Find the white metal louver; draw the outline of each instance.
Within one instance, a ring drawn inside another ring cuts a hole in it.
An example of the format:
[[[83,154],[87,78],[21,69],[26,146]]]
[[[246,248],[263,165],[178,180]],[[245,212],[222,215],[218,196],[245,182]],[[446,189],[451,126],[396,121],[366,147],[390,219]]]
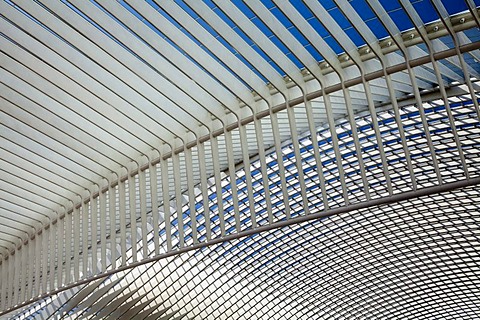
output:
[[[418,317],[449,317],[474,318],[478,311],[478,223],[478,184],[480,180],[480,109],[478,104],[480,64],[480,15],[474,0],[234,1],[155,1],[9,0],[0,2],[0,259],[0,314],[10,318],[148,318],[276,319]],[[315,299],[324,293],[332,299]],[[429,298],[418,302],[422,292]]]

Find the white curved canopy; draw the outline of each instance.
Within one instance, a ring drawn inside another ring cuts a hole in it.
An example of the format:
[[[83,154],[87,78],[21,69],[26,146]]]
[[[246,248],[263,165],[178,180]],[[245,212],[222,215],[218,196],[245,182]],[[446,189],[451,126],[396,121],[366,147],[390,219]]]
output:
[[[331,264],[326,270],[318,264],[350,256],[349,249],[327,253],[313,250],[307,241],[324,246],[347,231],[335,232],[329,240],[315,236],[322,227],[335,229],[336,219],[358,221],[378,213],[378,224],[365,220],[358,228],[359,246],[383,254],[367,233],[383,234],[393,220],[403,221],[396,238],[427,236],[436,241],[428,211],[449,219],[449,206],[461,212],[454,227],[444,229],[460,245],[452,250],[460,257],[465,250],[475,266],[480,262],[470,252],[478,240],[472,220],[478,222],[476,185],[480,182],[479,140],[480,16],[475,1],[383,1],[379,0],[289,1],[159,1],[1,0],[0,5],[0,245],[0,314],[47,317],[62,314],[74,317],[127,317],[232,318],[325,318],[347,314],[353,317],[367,316],[356,298],[343,292],[335,298],[351,302],[324,309],[310,300],[328,288],[319,273],[339,272]],[[466,306],[480,302],[469,295],[479,280],[467,267],[458,267],[469,276],[464,294]],[[257,272],[270,273],[260,291],[243,283]],[[278,311],[280,296],[300,296],[313,306],[287,303]],[[216,277],[214,272],[238,269],[239,282],[249,290],[237,288],[226,271]],[[310,273],[307,287],[296,281],[283,285],[284,280]],[[459,229],[475,234],[470,246],[459,240],[468,235],[455,236]],[[364,260],[375,265],[372,277],[384,281],[376,258]],[[472,204],[451,202],[450,195],[465,194]],[[409,210],[418,210],[419,228],[407,218]],[[453,315],[448,297],[438,316]],[[140,287],[153,287],[168,294],[153,296]],[[187,293],[190,289],[211,302],[210,307]],[[186,296],[180,297],[161,286],[171,286]],[[448,204],[435,205],[436,197],[445,197]],[[324,255],[325,260],[310,261],[308,256]],[[234,289],[230,305],[223,294]],[[428,210],[415,207],[419,196]],[[205,260],[202,271],[190,266]],[[258,257],[246,254],[251,250],[262,252]],[[280,261],[273,267],[266,266],[271,259]],[[139,287],[125,291],[128,282]],[[388,247],[399,244],[390,238]],[[391,255],[403,253],[400,246]],[[405,254],[415,266],[415,257]]]

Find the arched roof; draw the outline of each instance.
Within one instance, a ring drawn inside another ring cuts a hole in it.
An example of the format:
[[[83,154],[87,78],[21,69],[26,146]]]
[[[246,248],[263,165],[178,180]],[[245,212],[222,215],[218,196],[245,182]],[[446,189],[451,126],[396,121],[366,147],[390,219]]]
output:
[[[475,317],[478,261],[473,251],[477,240],[478,211],[476,185],[480,182],[478,81],[480,69],[479,16],[475,1],[289,1],[98,1],[1,1],[1,140],[0,251],[1,257],[0,310],[12,316],[120,317],[227,318],[280,318],[381,317],[390,314],[400,317],[428,316],[429,310],[440,317]],[[352,268],[366,269],[361,275],[349,270],[347,259],[353,259]],[[423,293],[429,298],[421,303],[414,300]],[[368,309],[359,299],[368,295]],[[365,289],[354,289],[357,283],[366,285]],[[324,293],[328,299],[313,299]]]

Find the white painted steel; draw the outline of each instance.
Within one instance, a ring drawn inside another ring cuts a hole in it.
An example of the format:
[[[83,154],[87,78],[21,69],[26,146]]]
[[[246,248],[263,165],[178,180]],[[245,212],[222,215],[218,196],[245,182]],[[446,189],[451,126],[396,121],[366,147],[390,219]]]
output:
[[[151,270],[144,263],[161,259],[173,264],[183,252],[250,235],[270,231],[278,226],[293,228],[301,220],[361,206],[365,208],[402,197],[402,193],[452,188],[456,183],[475,184],[478,178],[478,143],[480,54],[479,13],[473,1],[466,0],[467,11],[451,17],[441,0],[430,1],[440,20],[425,25],[412,2],[400,0],[399,8],[415,28],[401,31],[388,8],[379,0],[364,1],[389,36],[380,40],[350,2],[335,0],[333,9],[319,1],[289,2],[273,0],[272,8],[259,1],[211,1],[147,2],[130,0],[116,2],[35,0],[0,1],[0,240],[1,256],[0,315],[12,311],[53,293],[68,296],[67,290],[85,282],[84,295],[69,303],[70,312],[80,302],[91,317],[157,317],[171,311],[142,302],[150,293],[110,293],[100,300],[102,281],[86,283],[119,272],[127,274],[117,282],[140,279]],[[340,14],[364,42],[359,48],[349,32],[334,16]],[[53,316],[65,303],[54,304],[45,313]],[[243,312],[245,318],[255,315],[239,307],[228,316]],[[327,37],[312,25],[313,19],[324,27]],[[279,310],[268,304],[267,316],[272,317]],[[207,273],[208,263],[191,270]],[[194,314],[215,317],[214,312],[204,310]],[[311,16],[307,21],[301,8],[308,9]],[[254,289],[244,294],[251,302]],[[224,285],[238,286],[221,277]],[[293,317],[294,310],[282,317]]]

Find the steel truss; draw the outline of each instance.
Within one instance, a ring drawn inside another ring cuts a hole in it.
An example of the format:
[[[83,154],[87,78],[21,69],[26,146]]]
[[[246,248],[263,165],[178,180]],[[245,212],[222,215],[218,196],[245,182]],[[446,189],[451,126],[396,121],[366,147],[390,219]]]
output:
[[[328,9],[315,0],[302,3],[340,48],[340,55],[290,1],[273,1],[275,11],[256,1],[245,1],[243,9],[228,1],[213,1],[213,8],[200,1],[162,2],[160,7],[147,2],[43,1],[0,1],[1,107],[2,112],[0,242],[0,313],[29,317],[32,313],[78,317],[147,318],[166,316],[212,318],[303,318],[322,313],[328,318],[338,313],[343,304],[319,310],[313,298],[329,288],[328,271],[308,259],[325,255],[325,261],[336,261],[333,253],[324,252],[333,238],[316,237],[316,233],[346,227],[352,219],[359,237],[382,234],[393,220],[408,224],[410,211],[428,220],[430,210],[441,213],[434,219],[453,219],[457,224],[445,234],[465,230],[478,243],[475,225],[479,223],[476,186],[480,181],[480,110],[478,102],[480,65],[479,12],[473,1],[465,1],[468,11],[451,16],[441,1],[432,0],[431,5],[440,19],[425,25],[411,1],[399,0],[399,7],[414,28],[400,31],[391,14],[378,0],[365,1],[388,37],[380,39],[349,2],[337,0],[334,7],[363,41],[360,47]],[[469,253],[474,246],[452,236],[459,244],[453,255],[467,254],[472,261],[454,270],[470,275],[479,262]],[[479,278],[472,275],[464,292],[466,315],[476,314],[479,301],[470,294]],[[173,298],[177,289],[187,296],[190,290],[217,305],[218,311],[202,303]],[[287,256],[291,270],[272,265],[266,246]],[[339,245],[342,276],[346,255],[357,262],[364,253],[358,245],[351,252]],[[344,312],[352,316],[370,314],[353,299],[347,300]],[[304,301],[291,309],[282,306],[283,295]],[[119,289],[132,281],[158,289]],[[436,240],[427,223],[418,224],[428,237],[427,246]],[[258,269],[256,263],[268,265],[256,281],[249,275]],[[278,274],[298,270],[299,278],[279,278]],[[259,302],[254,296],[264,297],[263,310],[249,307]],[[458,217],[449,216],[449,202],[458,209]],[[351,286],[344,275],[334,287]],[[355,242],[353,236],[335,231],[335,235]],[[378,215],[378,225],[361,219]],[[452,201],[452,194],[465,198],[460,204]],[[214,287],[210,297],[205,292],[205,283]],[[399,252],[388,244],[388,251],[393,257]],[[279,39],[287,55],[271,39]],[[387,299],[393,310],[405,311]],[[445,305],[450,308],[453,298],[448,295]],[[319,61],[312,53],[311,47],[323,58]],[[444,199],[443,205],[431,206],[438,199]],[[249,251],[261,252],[257,261]],[[388,309],[378,308],[377,317]],[[259,25],[268,27],[269,37]],[[183,273],[174,277],[176,267]],[[293,35],[292,28],[305,40]],[[400,227],[403,236],[410,231]]]

